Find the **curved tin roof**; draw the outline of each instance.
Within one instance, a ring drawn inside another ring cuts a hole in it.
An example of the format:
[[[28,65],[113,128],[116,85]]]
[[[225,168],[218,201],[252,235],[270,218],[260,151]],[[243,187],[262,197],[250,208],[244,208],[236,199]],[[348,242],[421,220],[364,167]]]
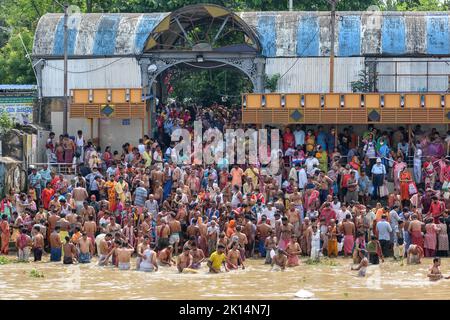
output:
[[[424,55],[450,55],[449,12],[378,12],[370,11],[368,12],[337,12],[335,51],[337,56],[354,56],[377,55],[387,56]],[[80,14],[69,17],[69,55],[84,56],[103,56],[134,55],[142,53],[146,41],[153,29],[170,13],[122,14],[106,14]],[[262,46],[262,55],[268,57],[325,56],[329,56],[330,34],[330,12],[236,12],[257,34]],[[47,14],[40,18],[35,35],[33,51],[33,56],[63,56],[63,14]]]

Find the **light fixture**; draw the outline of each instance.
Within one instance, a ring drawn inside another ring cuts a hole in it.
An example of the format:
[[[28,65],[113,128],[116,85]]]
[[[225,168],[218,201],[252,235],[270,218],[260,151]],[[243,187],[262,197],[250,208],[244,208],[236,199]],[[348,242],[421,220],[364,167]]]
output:
[[[202,55],[198,55],[196,58],[197,62],[200,63],[204,62],[204,57]]]
[[[157,70],[158,69],[156,65],[154,64],[152,64],[148,66],[148,73],[155,73]]]

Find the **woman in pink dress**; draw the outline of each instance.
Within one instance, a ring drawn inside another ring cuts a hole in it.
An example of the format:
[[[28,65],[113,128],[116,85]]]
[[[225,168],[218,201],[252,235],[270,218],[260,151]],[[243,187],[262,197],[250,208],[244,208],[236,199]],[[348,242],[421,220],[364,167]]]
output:
[[[434,257],[435,255],[437,243],[437,234],[440,230],[438,226],[434,223],[432,218],[429,218],[426,225],[425,226],[426,233],[424,239],[425,258],[426,257]]]
[[[396,190],[400,190],[400,182],[399,178],[401,171],[402,173],[403,168],[407,167],[406,163],[402,161],[402,157],[398,157],[396,162],[394,163],[393,168],[394,187]]]

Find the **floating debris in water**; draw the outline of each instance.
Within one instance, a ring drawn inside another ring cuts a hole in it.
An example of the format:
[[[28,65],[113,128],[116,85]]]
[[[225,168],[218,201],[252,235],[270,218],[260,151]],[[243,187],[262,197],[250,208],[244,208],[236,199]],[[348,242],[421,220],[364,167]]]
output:
[[[349,293],[345,292],[343,293],[345,297],[348,297],[349,295]]]
[[[304,299],[308,299],[314,297],[314,293],[311,292],[303,289],[299,290],[299,291],[295,293],[295,297]]]
[[[325,257],[318,259],[313,259],[309,258],[304,262],[308,265],[323,265],[334,266],[338,266],[339,264],[335,261],[334,260],[327,257]]]
[[[43,278],[44,276],[43,272],[41,272],[36,269],[32,269],[29,274],[30,277],[39,278]]]

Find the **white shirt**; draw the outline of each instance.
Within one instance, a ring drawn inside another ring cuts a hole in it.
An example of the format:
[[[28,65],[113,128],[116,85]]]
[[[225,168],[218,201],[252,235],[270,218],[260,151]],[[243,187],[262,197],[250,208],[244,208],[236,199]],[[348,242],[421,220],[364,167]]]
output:
[[[145,145],[143,144],[139,144],[138,146],[138,150],[140,154],[143,154],[145,151]]]
[[[304,168],[301,168],[298,172],[298,183],[299,189],[303,189],[307,183],[307,176],[306,172]]]
[[[314,165],[320,166],[318,165],[320,164],[317,158],[313,157],[309,157],[305,160],[305,164],[307,169],[307,174],[309,175],[313,175],[314,171]]]
[[[332,209],[336,211],[340,210],[341,206],[341,203],[339,201],[336,203],[333,202],[335,201],[331,202],[331,205],[330,205]]]
[[[274,207],[270,210],[266,207],[265,207],[262,212],[260,216],[265,215],[270,221],[271,226],[274,227],[275,225],[275,219],[274,215],[276,212],[276,208]],[[258,219],[259,221],[259,216]]]
[[[79,137],[78,134],[75,139],[76,145],[78,147],[83,147],[84,145],[84,138],[83,136]]]
[[[303,145],[305,141],[305,132],[302,130],[297,130],[292,133],[294,133],[295,141],[296,146],[301,145]]]

